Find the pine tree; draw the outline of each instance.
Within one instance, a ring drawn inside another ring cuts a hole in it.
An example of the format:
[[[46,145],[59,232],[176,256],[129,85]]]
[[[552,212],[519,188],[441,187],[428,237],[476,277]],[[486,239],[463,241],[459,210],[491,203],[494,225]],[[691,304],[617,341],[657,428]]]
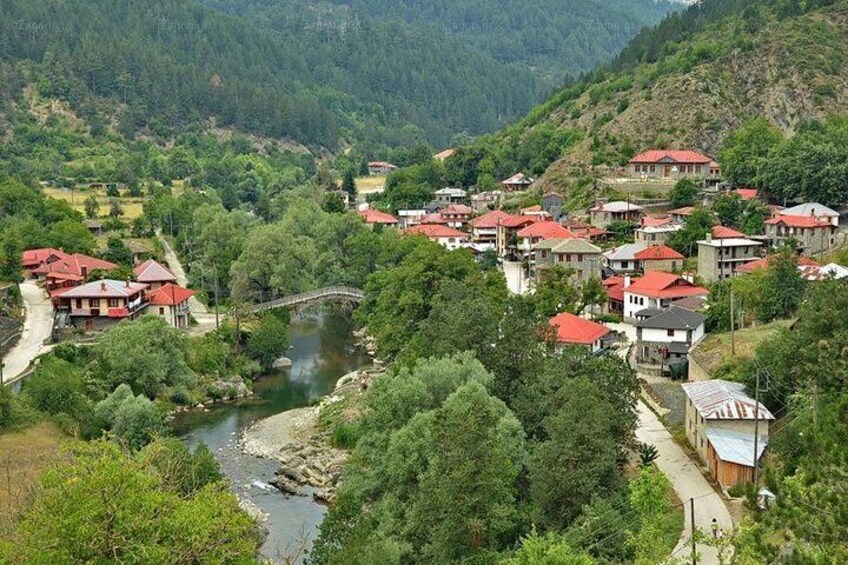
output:
[[[342,189],[349,194],[351,201],[355,200],[357,193],[357,189],[354,175],[354,171],[352,169],[348,169],[345,173],[343,178]]]

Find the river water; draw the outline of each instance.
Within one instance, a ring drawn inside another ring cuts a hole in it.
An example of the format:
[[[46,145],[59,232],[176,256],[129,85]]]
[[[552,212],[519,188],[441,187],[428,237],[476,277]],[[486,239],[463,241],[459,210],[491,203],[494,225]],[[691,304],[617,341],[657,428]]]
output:
[[[276,490],[266,490],[254,483],[266,484],[279,466],[273,461],[246,455],[238,448],[238,440],[243,431],[257,420],[294,408],[306,406],[332,390],[339,377],[368,363],[368,356],[355,346],[350,318],[339,313],[325,313],[315,318],[296,320],[289,326],[290,349],[287,355],[292,361],[292,369],[265,374],[254,382],[255,399],[240,404],[215,406],[204,412],[195,411],[181,415],[173,424],[175,433],[192,447],[202,441],[212,450],[237,494],[251,501],[270,517],[263,525],[269,532],[261,551],[265,557],[278,561],[280,555],[289,555],[301,539],[313,539],[327,508],[313,501],[311,496],[287,496]]]

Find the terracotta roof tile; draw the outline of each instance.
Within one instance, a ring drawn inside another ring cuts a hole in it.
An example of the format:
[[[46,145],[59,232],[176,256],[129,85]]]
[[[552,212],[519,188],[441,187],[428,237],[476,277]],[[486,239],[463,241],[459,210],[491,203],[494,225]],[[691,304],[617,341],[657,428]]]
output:
[[[597,340],[610,333],[611,330],[605,326],[595,322],[581,318],[571,313],[562,313],[550,319],[549,324],[557,329],[557,342],[585,345],[591,345]]]
[[[683,255],[668,246],[662,245],[652,246],[635,253],[634,257],[639,260],[669,260],[686,259]]]
[[[691,150],[648,150],[633,157],[629,163],[657,163],[666,159],[677,163],[694,164],[709,164],[712,160],[711,158]]]

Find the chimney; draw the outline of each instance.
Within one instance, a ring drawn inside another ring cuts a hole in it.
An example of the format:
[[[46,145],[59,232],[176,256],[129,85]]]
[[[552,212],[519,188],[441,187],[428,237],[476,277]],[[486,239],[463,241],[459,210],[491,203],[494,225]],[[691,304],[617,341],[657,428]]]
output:
[[[625,289],[630,287],[631,286],[631,282],[632,280],[630,275],[629,274],[624,276],[624,287]]]
[[[712,235],[711,231],[706,233],[706,240],[708,243],[712,241]]]
[[[130,279],[128,276],[125,281],[125,285],[128,289],[130,286]]]
[[[102,280],[101,279],[100,288],[101,286],[101,291],[105,291],[106,289],[106,285],[104,281]]]

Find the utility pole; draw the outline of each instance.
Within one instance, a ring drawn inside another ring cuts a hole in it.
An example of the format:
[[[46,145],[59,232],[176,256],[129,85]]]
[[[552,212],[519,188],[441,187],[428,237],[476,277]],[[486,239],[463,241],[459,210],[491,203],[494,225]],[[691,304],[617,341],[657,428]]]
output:
[[[696,539],[695,538],[695,519],[694,502],[694,498],[690,498],[690,514],[691,536],[691,553],[692,565],[697,565]]]
[[[217,265],[213,266],[214,286],[214,290],[215,312],[215,319],[216,329],[220,328],[219,327],[219,310],[218,306],[219,298],[218,273],[217,269]]]
[[[754,432],[753,455],[753,479],[754,487],[756,488],[758,481],[758,460],[757,456],[758,452],[758,433],[760,409],[759,397],[760,389],[760,379],[761,371],[757,369],[756,376],[755,401],[755,423]]]
[[[731,284],[730,289],[730,322],[731,344],[731,350],[734,357],[736,352],[735,345],[735,302],[733,289]]]

